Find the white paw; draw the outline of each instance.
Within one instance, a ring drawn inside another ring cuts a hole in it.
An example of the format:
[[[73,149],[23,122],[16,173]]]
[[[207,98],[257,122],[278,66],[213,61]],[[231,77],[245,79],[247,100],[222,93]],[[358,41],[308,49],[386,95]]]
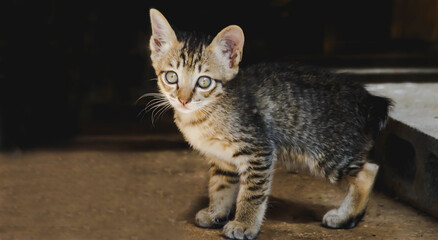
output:
[[[201,210],[196,214],[195,221],[196,219],[196,225],[200,227],[206,228],[210,227],[214,225],[214,223],[211,217],[209,211],[208,213],[208,208],[205,208]]]
[[[231,239],[242,239],[240,240],[247,239],[255,239],[259,231],[259,227],[251,225],[236,221],[232,221],[230,222],[229,222],[224,226],[223,231],[225,236]]]
[[[227,216],[221,217],[216,217],[212,216],[212,215],[208,208],[204,208],[197,213],[195,218],[196,222],[196,225],[203,228],[214,228],[223,226],[227,220]]]
[[[345,218],[343,215],[339,213],[338,209],[332,209],[324,215],[322,222],[323,225],[330,228],[339,228],[341,223],[342,224],[345,220]]]
[[[339,209],[332,209],[324,215],[322,222],[323,226],[336,229],[339,228],[346,228],[346,229],[355,227],[357,224],[362,218],[364,214],[364,212],[362,213],[357,216],[351,216],[344,212],[339,211]]]

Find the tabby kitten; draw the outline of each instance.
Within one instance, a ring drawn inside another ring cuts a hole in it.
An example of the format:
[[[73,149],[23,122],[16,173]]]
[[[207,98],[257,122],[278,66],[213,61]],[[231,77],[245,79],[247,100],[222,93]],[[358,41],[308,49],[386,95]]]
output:
[[[151,8],[150,13],[152,29],[150,44],[152,63],[158,77],[158,86],[161,93],[173,108],[175,122],[187,141],[204,155],[211,164],[209,186],[209,206],[196,214],[196,225],[207,228],[221,226],[226,237],[236,239],[254,239],[259,232],[265,213],[273,175],[274,163],[280,161],[289,168],[306,168],[316,175],[323,176],[333,183],[344,180],[349,184],[348,193],[341,206],[326,213],[322,221],[323,225],[330,228],[353,228],[363,216],[378,169],[378,165],[368,162],[367,157],[375,136],[385,126],[390,100],[369,94],[360,83],[348,81],[285,64],[261,64],[239,71],[245,35],[240,27],[233,25],[225,28],[214,37],[174,31],[161,13]],[[229,218],[235,205],[234,219],[228,222]]]

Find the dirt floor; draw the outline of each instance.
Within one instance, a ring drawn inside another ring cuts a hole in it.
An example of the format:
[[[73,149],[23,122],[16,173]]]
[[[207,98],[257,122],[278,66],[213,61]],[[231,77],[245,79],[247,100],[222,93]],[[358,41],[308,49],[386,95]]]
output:
[[[199,154],[189,149],[179,136],[156,137],[81,137],[69,145],[0,154],[0,240],[17,239],[130,239],[223,239],[221,229],[200,229],[194,225],[194,217],[197,211],[208,204],[207,193],[207,172],[208,166]],[[321,227],[320,223],[324,212],[339,205],[344,195],[340,189],[321,180],[311,177],[288,173],[283,168],[277,168],[267,214],[258,239],[438,239],[438,221],[380,193],[373,194],[367,213],[364,218],[356,228],[349,230],[332,230]]]

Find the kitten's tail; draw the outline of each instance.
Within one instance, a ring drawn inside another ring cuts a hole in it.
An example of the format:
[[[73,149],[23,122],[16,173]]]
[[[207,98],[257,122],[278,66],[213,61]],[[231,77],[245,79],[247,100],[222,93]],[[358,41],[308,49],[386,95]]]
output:
[[[366,101],[367,109],[367,121],[366,128],[374,137],[378,135],[378,133],[384,129],[386,125],[388,117],[388,114],[393,104],[392,100],[388,98],[373,95],[369,94]]]

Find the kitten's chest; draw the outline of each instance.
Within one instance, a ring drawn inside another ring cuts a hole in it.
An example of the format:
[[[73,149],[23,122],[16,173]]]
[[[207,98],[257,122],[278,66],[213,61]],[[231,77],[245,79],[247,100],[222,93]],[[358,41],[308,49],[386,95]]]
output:
[[[175,121],[178,127],[190,145],[202,153],[222,159],[228,161],[232,161],[233,155],[236,151],[237,147],[230,139],[231,137],[224,128],[221,127],[212,123],[196,124],[192,124],[189,122]]]

